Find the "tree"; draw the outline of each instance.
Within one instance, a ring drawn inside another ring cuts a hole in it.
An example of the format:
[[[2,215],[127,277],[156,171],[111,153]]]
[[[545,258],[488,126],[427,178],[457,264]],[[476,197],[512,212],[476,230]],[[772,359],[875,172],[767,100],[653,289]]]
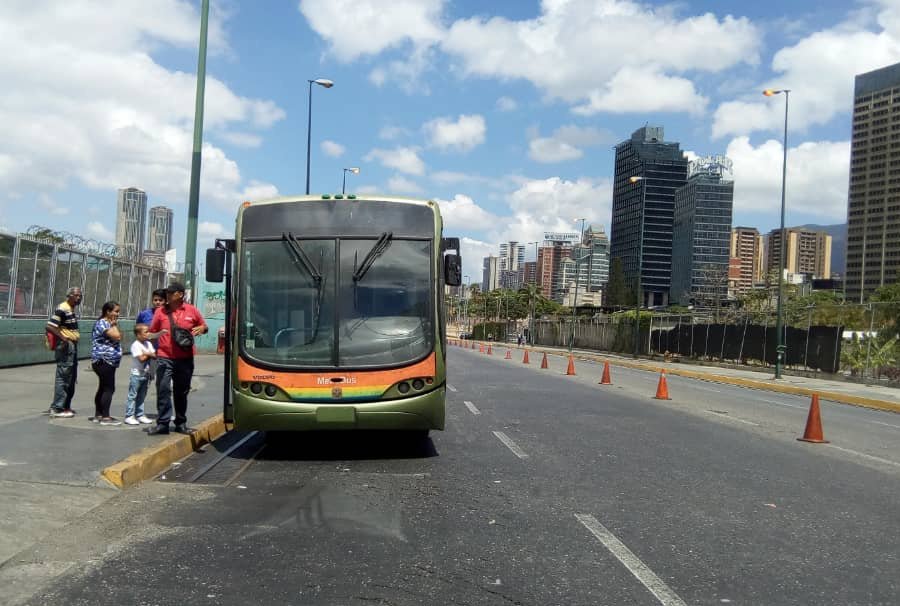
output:
[[[900,283],[880,286],[870,298],[871,302],[876,303],[876,316],[879,320],[882,329],[887,335],[894,336],[900,335]]]
[[[628,305],[632,302],[629,296],[629,288],[626,286],[623,265],[621,258],[617,257],[612,260],[609,277],[606,290],[606,302],[608,306],[617,307]]]

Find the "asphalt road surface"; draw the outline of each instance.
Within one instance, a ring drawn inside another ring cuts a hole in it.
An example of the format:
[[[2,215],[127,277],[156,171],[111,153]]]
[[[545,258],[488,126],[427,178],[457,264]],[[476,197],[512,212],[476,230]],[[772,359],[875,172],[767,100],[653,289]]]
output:
[[[826,445],[800,442],[809,403],[806,399],[675,377],[667,379],[672,401],[652,400],[658,377],[651,373],[613,368],[613,386],[599,386],[600,367],[579,362],[576,376],[565,376],[565,359],[550,356],[550,369],[541,370],[536,356],[527,367],[516,349],[512,360],[451,348],[446,430],[420,442],[392,434],[333,433],[278,437],[233,434],[170,470],[163,479],[126,492],[95,509],[38,549],[35,558],[57,562],[55,580],[36,590],[28,604],[475,604],[582,605],[779,604],[864,605],[900,603],[900,415],[821,403]],[[204,469],[216,456],[247,438],[216,467]]]

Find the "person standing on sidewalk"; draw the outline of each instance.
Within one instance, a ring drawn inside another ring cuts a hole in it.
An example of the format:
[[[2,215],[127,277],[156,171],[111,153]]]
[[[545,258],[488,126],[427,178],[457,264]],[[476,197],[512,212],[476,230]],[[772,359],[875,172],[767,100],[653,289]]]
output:
[[[76,414],[71,408],[71,402],[74,395],[77,378],[77,365],[78,359],[77,346],[80,335],[76,310],[82,299],[82,292],[80,287],[69,287],[66,300],[58,305],[47,323],[46,330],[54,335],[58,339],[54,350],[56,365],[53,400],[50,407],[50,417],[71,418]]]
[[[149,339],[149,330],[147,324],[135,324],[134,331],[135,339],[131,345],[132,367],[130,375],[129,390],[126,403],[124,423],[128,425],[150,424],[154,421],[144,415],[144,402],[150,381],[151,363],[156,358],[155,349]]]
[[[152,292],[151,301],[151,306],[139,312],[136,318],[136,324],[146,324],[149,328],[156,310],[165,305],[166,299],[166,289],[157,289]],[[157,366],[155,356],[150,361],[149,380],[152,381],[156,373]],[[150,334],[149,337],[154,350],[158,350],[158,335]]]
[[[121,360],[121,333],[118,327],[118,321],[120,310],[119,304],[114,301],[108,301],[103,305],[101,315],[95,323],[92,333],[92,368],[99,378],[98,388],[94,398],[95,408],[95,415],[91,420],[102,425],[119,425],[122,423],[110,416],[110,410],[112,399],[115,389],[115,374]]]
[[[194,353],[193,338],[208,331],[208,327],[200,311],[192,305],[184,301],[185,287],[179,282],[173,282],[167,288],[167,304],[163,307],[157,308],[150,326],[150,333],[160,333],[157,355],[157,424],[146,431],[151,435],[164,435],[169,433],[169,424],[172,418],[173,400],[174,400],[175,425],[174,430],[179,433],[189,434],[193,431],[187,425],[187,400],[194,368]]]

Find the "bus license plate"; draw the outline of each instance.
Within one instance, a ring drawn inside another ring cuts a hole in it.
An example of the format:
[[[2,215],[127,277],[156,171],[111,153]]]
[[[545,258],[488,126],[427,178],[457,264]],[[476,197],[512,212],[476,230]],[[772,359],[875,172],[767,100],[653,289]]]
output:
[[[352,424],[356,422],[356,409],[351,406],[321,406],[316,409],[316,414],[317,422],[322,423],[350,423]]]

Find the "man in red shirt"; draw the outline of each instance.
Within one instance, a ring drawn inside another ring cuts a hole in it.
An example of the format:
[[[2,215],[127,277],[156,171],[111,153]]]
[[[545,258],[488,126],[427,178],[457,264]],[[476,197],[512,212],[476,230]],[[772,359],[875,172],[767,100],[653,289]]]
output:
[[[208,327],[200,311],[192,305],[184,301],[185,289],[182,283],[173,282],[166,289],[166,305],[156,308],[149,329],[151,333],[160,333],[157,354],[157,423],[146,432],[151,435],[164,435],[169,433],[169,424],[171,420],[174,399],[175,423],[174,432],[188,434],[192,431],[187,425],[187,398],[190,388],[194,367],[195,348],[192,343],[189,347],[179,346],[175,328],[187,330],[194,337],[208,332]]]

